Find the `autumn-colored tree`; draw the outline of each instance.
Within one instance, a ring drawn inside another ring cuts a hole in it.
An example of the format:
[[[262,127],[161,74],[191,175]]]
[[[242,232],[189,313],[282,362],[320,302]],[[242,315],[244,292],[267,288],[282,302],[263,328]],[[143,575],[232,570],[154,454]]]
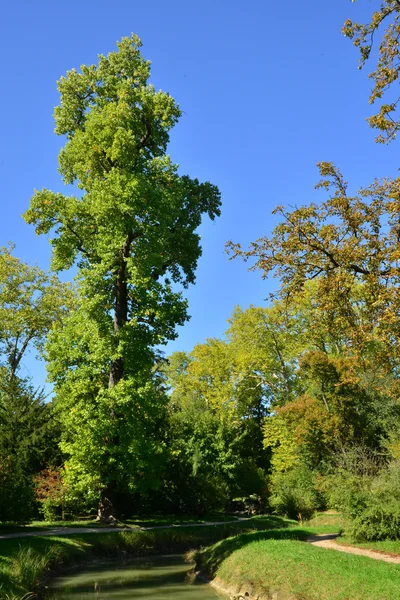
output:
[[[376,10],[372,13],[370,21],[366,23],[353,22],[350,18],[345,22],[342,31],[345,36],[351,39],[360,52],[360,68],[377,54],[377,61],[375,69],[369,75],[374,84],[369,100],[371,104],[386,99],[381,104],[377,113],[368,119],[370,126],[381,131],[375,141],[382,142],[389,142],[393,140],[400,128],[400,120],[398,114],[398,106],[400,99],[399,93],[395,89],[399,79],[400,71],[400,48],[399,44],[400,28],[400,4],[398,0],[384,0],[377,5]]]
[[[396,419],[397,415],[389,398],[382,393],[379,397],[367,383],[362,365],[358,365],[355,357],[335,357],[324,352],[308,351],[300,360],[300,367],[297,375],[302,382],[305,392],[283,406],[277,407],[272,415],[265,420],[264,429],[264,445],[272,450],[272,466],[274,471],[285,471],[300,464],[305,464],[313,470],[331,463],[337,453],[345,453],[354,445],[374,449],[382,449],[382,440],[387,433],[386,427]]]
[[[248,250],[243,250],[239,244],[229,243],[228,247],[233,256],[240,256],[246,260],[256,259],[252,269],[260,269],[264,278],[273,273],[280,281],[280,294],[287,299],[301,293],[307,280],[315,280],[314,302],[343,332],[346,327],[348,332],[346,347],[352,353],[369,349],[391,370],[393,360],[398,360],[398,341],[400,332],[398,285],[400,281],[399,221],[400,201],[400,180],[375,181],[372,185],[353,196],[348,193],[348,187],[341,174],[331,163],[320,163],[319,168],[323,178],[316,187],[333,193],[320,204],[312,204],[289,210],[280,206],[274,211],[283,218],[271,235],[253,242]]]
[[[40,503],[45,520],[53,521],[58,516],[57,511],[61,512],[60,516],[64,519],[65,498],[67,489],[63,479],[62,469],[53,466],[49,466],[34,477],[35,492],[36,500]]]

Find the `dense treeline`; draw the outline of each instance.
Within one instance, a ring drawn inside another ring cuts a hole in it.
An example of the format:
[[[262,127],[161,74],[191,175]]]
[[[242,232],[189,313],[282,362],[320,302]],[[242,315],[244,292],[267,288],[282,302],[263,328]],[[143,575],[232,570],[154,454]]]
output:
[[[60,103],[55,110],[56,132],[67,140],[58,157],[64,183],[78,187],[76,197],[44,190],[36,192],[24,217],[41,234],[51,234],[53,272],[77,268],[74,284],[61,284],[57,277],[17,260],[11,247],[0,249],[0,521],[26,521],[39,512],[47,518],[97,511],[99,519],[108,522],[140,512],[159,511],[203,514],[214,510],[271,510],[303,520],[318,508],[333,507],[345,511],[354,533],[367,538],[400,537],[400,458],[399,249],[400,179],[376,181],[353,196],[337,166],[325,161],[318,165],[322,179],[316,187],[327,196],[321,202],[290,209],[277,207],[280,222],[271,234],[254,242],[247,251],[232,241],[227,246],[232,255],[248,259],[264,278],[273,273],[279,281],[277,294],[267,307],[235,308],[223,339],[209,339],[188,353],[178,352],[167,359],[159,349],[176,335],[176,327],[188,319],[184,289],[193,282],[201,248],[197,230],[205,214],[212,219],[220,215],[220,194],[215,185],[180,175],[167,153],[170,131],[182,113],[172,97],[149,84],[150,63],[142,57],[136,35],[118,42],[118,50],[100,58],[98,64],[70,71],[59,81]],[[398,80],[399,4],[393,0],[385,0],[368,25],[346,21],[343,31],[361,51],[362,65],[370,58],[373,40],[386,22],[379,51],[372,102],[378,101]],[[31,350],[44,356],[55,394],[51,401],[22,374],[23,358]],[[380,131],[379,141],[392,141],[398,129],[397,103],[383,104],[369,123]]]
[[[225,499],[247,494],[260,494],[267,506],[295,518],[307,518],[318,508],[339,508],[350,512],[352,503],[366,501],[366,493],[374,476],[391,479],[397,476],[396,460],[399,456],[399,437],[398,368],[393,358],[389,360],[389,349],[378,343],[378,334],[370,330],[370,316],[362,297],[365,290],[357,281],[346,297],[346,313],[326,311],[326,296],[321,298],[318,281],[306,283],[301,293],[273,303],[270,308],[235,309],[225,340],[209,340],[188,354],[178,353],[172,356],[168,370],[172,387],[170,405],[183,421],[188,410],[197,412],[189,435],[194,436],[196,425],[206,418],[223,424],[230,421],[237,442],[248,433],[252,441],[244,464],[248,477],[241,479],[244,488],[229,487],[229,475],[225,474],[225,486],[230,490]],[[205,453],[194,452],[189,456],[194,470],[200,462],[210,475],[216,472],[218,461],[208,453],[210,443]],[[237,469],[244,463],[240,450],[227,455],[226,446],[221,446],[220,460],[234,455]],[[357,332],[349,328],[348,317],[357,321]],[[236,483],[239,471],[234,470]],[[218,490],[223,486],[216,480]],[[260,478],[249,478],[252,473]]]

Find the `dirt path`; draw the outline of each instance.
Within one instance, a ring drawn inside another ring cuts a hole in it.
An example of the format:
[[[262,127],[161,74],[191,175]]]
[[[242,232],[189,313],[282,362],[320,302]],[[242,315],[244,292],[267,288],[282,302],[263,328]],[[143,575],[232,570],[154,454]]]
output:
[[[100,533],[105,533],[125,531],[146,531],[158,529],[166,529],[192,527],[202,527],[229,524],[236,523],[249,520],[252,517],[239,517],[231,521],[219,521],[199,523],[189,523],[153,526],[144,526],[122,527],[117,526],[111,527],[87,527],[83,528],[71,527],[56,527],[49,529],[38,530],[29,532],[20,532],[5,534],[0,534],[0,540],[7,539],[41,536],[59,536],[75,534]]]
[[[321,534],[309,537],[306,541],[317,547],[335,550],[346,553],[368,557],[377,560],[379,560],[390,563],[400,564],[400,556],[396,556],[375,551],[351,546],[343,545],[335,541],[339,534]]]

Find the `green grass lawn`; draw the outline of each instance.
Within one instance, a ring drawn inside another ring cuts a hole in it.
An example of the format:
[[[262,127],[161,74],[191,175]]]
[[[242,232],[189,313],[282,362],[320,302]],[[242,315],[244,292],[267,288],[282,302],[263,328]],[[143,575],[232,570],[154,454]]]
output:
[[[314,547],[295,540],[287,540],[265,539],[252,542],[233,553],[223,561],[217,571],[217,576],[227,583],[240,588],[244,583],[266,597],[271,597],[275,591],[279,591],[279,598],[299,598],[310,600],[398,600],[400,596],[400,566],[385,563],[362,557]]]
[[[329,526],[336,527],[336,532],[342,531],[345,527],[345,521],[343,517],[340,513],[332,511],[324,511],[320,512],[317,512],[313,518],[309,520],[304,523],[305,527],[314,527]]]
[[[400,566],[386,563],[363,557],[315,547],[301,542],[307,529],[291,528],[283,530],[247,533],[221,541],[197,554],[198,565],[212,576],[224,582],[230,589],[231,593],[245,595],[245,592],[267,599],[278,595],[279,600],[291,599],[312,600],[398,600],[400,596]]]

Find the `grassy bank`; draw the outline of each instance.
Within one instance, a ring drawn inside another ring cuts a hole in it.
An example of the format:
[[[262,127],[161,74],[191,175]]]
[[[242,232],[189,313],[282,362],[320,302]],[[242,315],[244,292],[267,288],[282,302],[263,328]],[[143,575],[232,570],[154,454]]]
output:
[[[381,562],[363,557],[317,548],[299,541],[312,531],[303,528],[247,533],[221,541],[195,554],[198,566],[214,578],[233,594],[244,596],[246,592],[252,597],[268,600],[275,598],[282,600],[296,599],[307,600],[398,600],[400,596],[400,566]]]
[[[278,517],[257,517],[248,521],[215,526],[176,528],[147,531],[124,531],[109,533],[78,534],[67,536],[36,537],[0,540],[0,598],[5,600],[20,598],[26,593],[40,591],[43,583],[50,573],[65,566],[99,558],[121,558],[172,553],[182,553],[190,549],[208,545],[231,536],[254,530],[277,528],[286,528],[294,523]]]

